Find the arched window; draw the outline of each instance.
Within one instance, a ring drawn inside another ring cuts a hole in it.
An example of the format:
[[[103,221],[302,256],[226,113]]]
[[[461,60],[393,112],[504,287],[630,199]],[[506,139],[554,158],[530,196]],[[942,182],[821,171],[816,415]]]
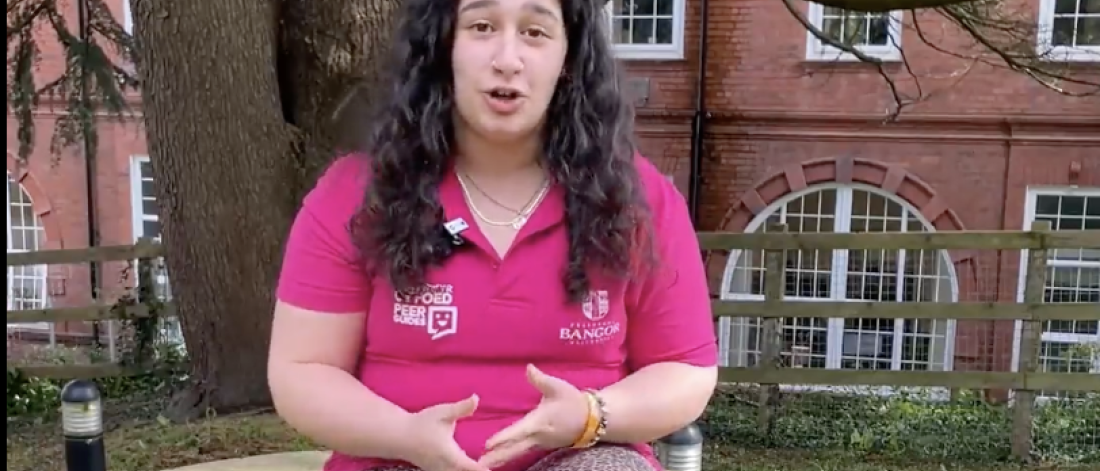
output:
[[[785,295],[787,300],[806,301],[949,302],[957,299],[957,282],[948,254],[941,250],[792,250],[787,253]],[[783,354],[785,363],[794,367],[845,369],[907,370],[948,370],[952,366],[954,321],[933,320],[853,319],[822,318],[785,319]],[[769,224],[786,224],[788,232],[926,232],[934,229],[909,203],[874,187],[857,184],[825,184],[787,195],[774,203],[751,222],[744,232],[764,231]],[[723,299],[763,300],[764,260],[760,253],[748,249],[731,253],[723,281]],[[720,324],[720,346],[726,366],[754,366],[759,354],[759,318],[723,318]]]
[[[45,232],[39,217],[35,214],[30,197],[20,183],[14,180],[10,172],[8,172],[7,187],[8,212],[7,217],[8,239],[7,252],[25,252],[41,250],[45,240]],[[10,266],[7,270],[7,310],[42,309],[48,306],[49,302],[47,294],[47,266],[43,265],[33,266]]]

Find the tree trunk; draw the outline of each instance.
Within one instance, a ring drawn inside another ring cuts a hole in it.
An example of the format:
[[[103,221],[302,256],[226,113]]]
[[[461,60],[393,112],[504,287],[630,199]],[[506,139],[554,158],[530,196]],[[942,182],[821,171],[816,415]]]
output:
[[[132,0],[148,145],[157,189],[168,270],[191,364],[193,387],[179,396],[166,415],[173,420],[187,420],[211,410],[223,412],[266,406],[271,402],[265,374],[273,294],[288,228],[304,194],[331,156],[337,133],[331,116],[353,85],[369,84],[374,76],[370,64],[376,64],[398,0],[286,0],[282,1],[222,0],[216,2]]]
[[[280,37],[280,63],[279,72],[285,118],[301,130],[304,137],[301,163],[305,186],[297,189],[300,197],[309,189],[318,173],[331,159],[338,147],[354,146],[356,140],[361,137],[369,94],[377,78],[377,65],[384,61],[384,54],[388,47],[392,23],[400,4],[399,0],[285,0],[281,17],[283,28]]]
[[[276,3],[251,0],[222,0],[215,2],[134,0],[133,4],[147,139],[159,205],[168,267],[191,366],[194,386],[168,415],[183,420],[207,411],[240,409],[269,404],[265,363],[270,326],[271,290],[278,272],[280,251],[295,204],[285,188],[295,177],[296,133],[283,120],[275,69]]]

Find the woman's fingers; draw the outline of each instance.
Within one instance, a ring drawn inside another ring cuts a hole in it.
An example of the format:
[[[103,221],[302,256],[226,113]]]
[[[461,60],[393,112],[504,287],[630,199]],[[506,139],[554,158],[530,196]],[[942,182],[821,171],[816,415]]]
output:
[[[480,464],[487,468],[495,468],[516,459],[535,447],[535,443],[533,439],[529,438],[525,438],[514,441],[502,442],[498,446],[491,448],[483,455],[479,461]]]
[[[490,471],[489,466],[486,465],[469,457],[457,444],[453,444],[449,451],[449,457],[450,465],[448,471]]]
[[[488,450],[494,449],[505,443],[516,442],[527,438],[534,434],[538,427],[537,423],[538,419],[537,408],[518,421],[496,433],[487,440],[485,447]]]

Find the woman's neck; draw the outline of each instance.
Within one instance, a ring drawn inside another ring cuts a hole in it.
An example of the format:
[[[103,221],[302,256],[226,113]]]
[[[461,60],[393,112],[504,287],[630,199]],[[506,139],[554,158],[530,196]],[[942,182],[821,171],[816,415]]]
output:
[[[459,168],[464,172],[492,178],[499,177],[505,177],[517,174],[525,174],[535,171],[542,172],[539,168],[540,164],[541,144],[537,139],[526,139],[510,143],[491,142],[471,133],[456,133],[456,156]]]

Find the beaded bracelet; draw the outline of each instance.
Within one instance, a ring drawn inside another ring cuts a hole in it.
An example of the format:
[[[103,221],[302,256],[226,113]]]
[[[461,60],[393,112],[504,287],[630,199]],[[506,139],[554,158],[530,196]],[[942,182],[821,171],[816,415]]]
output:
[[[573,444],[571,448],[588,448],[593,446],[599,442],[606,433],[607,421],[606,407],[603,399],[596,391],[589,389],[584,391],[585,396],[589,403],[589,410],[584,430]]]

